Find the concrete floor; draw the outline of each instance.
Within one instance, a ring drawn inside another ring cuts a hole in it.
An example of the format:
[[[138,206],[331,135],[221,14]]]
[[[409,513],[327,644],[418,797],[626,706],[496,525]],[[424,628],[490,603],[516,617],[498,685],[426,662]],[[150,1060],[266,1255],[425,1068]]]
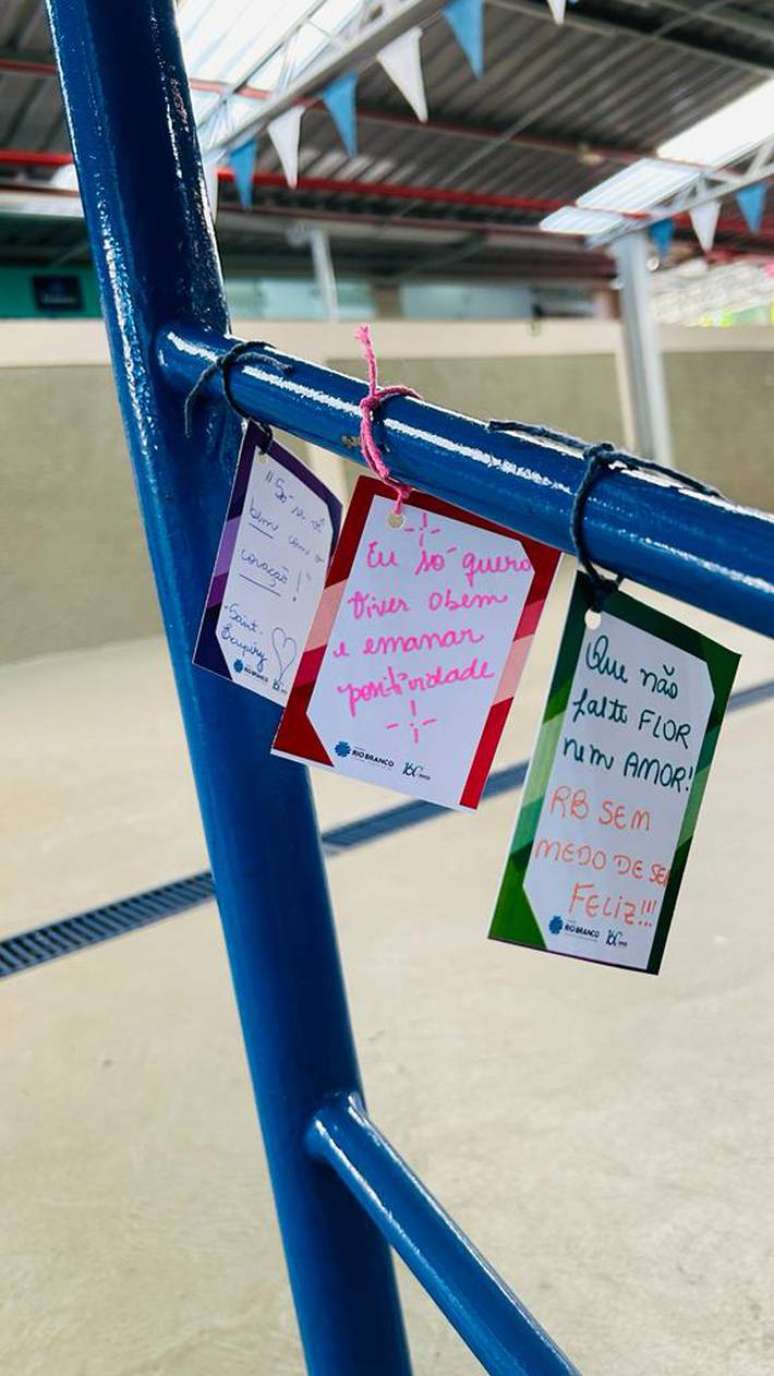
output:
[[[371,1113],[587,1376],[772,1376],[774,1361],[771,1155],[774,947],[769,864],[774,701],[735,713],[724,730],[660,979],[547,958],[485,941],[485,932],[518,802],[515,793],[482,805],[477,817],[451,814],[330,861],[330,875]],[[10,1376],[299,1376],[302,1366],[216,914],[212,905],[0,983],[0,1231],[0,1371]],[[0,932],[9,933],[205,868],[206,861],[164,649],[153,639],[13,666],[0,672],[0,799],[5,817]],[[470,1376],[480,1369],[409,1277],[401,1275],[417,1375]],[[567,585],[553,598],[497,765],[525,758],[535,733]],[[324,827],[401,800],[352,782],[315,777]],[[774,677],[772,647],[758,638],[683,611],[744,654],[737,688]]]

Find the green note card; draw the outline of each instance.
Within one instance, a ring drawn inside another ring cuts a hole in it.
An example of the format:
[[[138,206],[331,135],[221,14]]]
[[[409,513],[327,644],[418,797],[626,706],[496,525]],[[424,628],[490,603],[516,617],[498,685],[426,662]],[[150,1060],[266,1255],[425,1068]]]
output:
[[[592,611],[592,583],[580,573],[576,580],[550,691],[490,931],[492,938],[537,949],[654,974],[658,972],[739,656],[689,627],[619,591],[609,595],[599,616]]]

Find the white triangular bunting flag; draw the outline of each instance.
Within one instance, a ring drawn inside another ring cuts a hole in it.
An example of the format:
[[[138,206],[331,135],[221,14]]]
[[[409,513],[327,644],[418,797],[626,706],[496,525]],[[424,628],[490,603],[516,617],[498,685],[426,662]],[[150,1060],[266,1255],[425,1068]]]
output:
[[[213,224],[217,215],[219,179],[218,174],[218,157],[217,152],[208,152],[203,159],[203,166],[204,178]]]
[[[709,252],[713,246],[720,208],[720,202],[715,200],[696,207],[690,211],[690,217],[695,234],[705,254]]]
[[[401,92],[414,111],[420,121],[425,122],[428,116],[421,65],[420,51],[421,29],[416,27],[409,30],[391,42],[377,54],[377,59],[389,77]]]
[[[548,0],[548,4],[555,22],[558,24],[562,24],[565,18],[566,0]]]
[[[268,126],[268,132],[280,161],[288,186],[297,187],[300,134],[300,124],[305,110],[304,106],[299,105],[290,108],[271,122]]]

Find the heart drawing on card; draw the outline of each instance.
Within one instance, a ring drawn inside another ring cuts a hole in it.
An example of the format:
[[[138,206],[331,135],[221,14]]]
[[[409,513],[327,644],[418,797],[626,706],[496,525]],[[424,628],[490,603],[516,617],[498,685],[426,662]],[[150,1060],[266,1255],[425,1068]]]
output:
[[[285,632],[283,628],[275,627],[272,632],[271,641],[277,659],[278,669],[277,675],[273,685],[276,691],[282,687],[283,677],[295,661],[298,649],[297,641]]]

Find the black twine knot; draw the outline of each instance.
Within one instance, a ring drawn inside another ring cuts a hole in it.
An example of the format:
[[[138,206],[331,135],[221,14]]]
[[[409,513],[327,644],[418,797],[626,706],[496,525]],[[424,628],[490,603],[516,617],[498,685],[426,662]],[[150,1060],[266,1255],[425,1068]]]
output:
[[[186,397],[184,404],[184,427],[186,438],[190,438],[193,408],[203,388],[210,379],[220,373],[225,398],[230,407],[244,419],[254,422],[262,432],[262,451],[267,450],[273,438],[271,426],[256,419],[239,404],[233,394],[231,380],[231,370],[235,363],[251,355],[260,363],[267,364],[283,375],[292,371],[292,364],[283,361],[270,351],[272,346],[263,341],[240,341],[204,368]]]
[[[688,488],[703,495],[722,498],[723,494],[716,488],[691,475],[647,459],[640,458],[605,442],[587,444],[573,435],[544,426],[512,421],[489,420],[488,427],[491,431],[517,431],[537,439],[545,439],[576,450],[585,463],[585,469],[579,485],[574,494],[570,522],[570,531],[578,560],[592,585],[593,610],[599,611],[608,596],[619,588],[623,580],[623,574],[601,575],[592,562],[585,534],[585,514],[588,497],[595,484],[604,473],[614,470],[650,473],[669,479],[669,485],[676,488]]]
[[[593,487],[603,473],[617,467],[622,470],[635,468],[637,463],[622,451],[617,451],[610,442],[603,442],[589,445],[582,451],[586,467],[580,483],[574,495],[570,521],[570,530],[578,559],[592,585],[593,610],[599,611],[606,598],[619,589],[624,575],[616,574],[608,577],[599,573],[591,559],[586,539],[584,518],[587,499]]]

